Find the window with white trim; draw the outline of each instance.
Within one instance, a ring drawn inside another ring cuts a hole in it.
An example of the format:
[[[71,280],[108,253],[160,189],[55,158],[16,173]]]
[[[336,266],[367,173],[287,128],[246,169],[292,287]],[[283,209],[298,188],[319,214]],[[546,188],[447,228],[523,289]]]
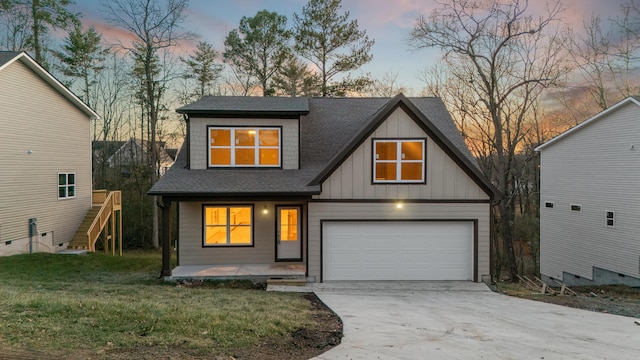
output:
[[[204,232],[203,246],[249,246],[253,244],[252,232],[253,214],[253,206],[215,206],[204,206],[203,212],[204,214]]]
[[[75,173],[58,173],[58,199],[63,199],[74,198],[76,194],[76,188]]]
[[[209,152],[208,167],[281,167],[281,129],[278,127],[240,127],[236,128],[228,127],[209,127],[208,132],[208,144]]]
[[[373,139],[373,183],[425,183],[425,139]]]

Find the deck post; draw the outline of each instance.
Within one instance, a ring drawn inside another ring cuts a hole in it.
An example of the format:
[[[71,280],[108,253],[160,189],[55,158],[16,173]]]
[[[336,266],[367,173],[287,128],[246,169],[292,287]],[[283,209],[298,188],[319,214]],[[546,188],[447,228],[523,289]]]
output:
[[[162,211],[162,269],[161,276],[167,277],[172,275],[171,266],[170,259],[171,261],[171,252],[170,229],[170,215],[172,202],[169,199],[162,197],[163,206],[159,205]]]

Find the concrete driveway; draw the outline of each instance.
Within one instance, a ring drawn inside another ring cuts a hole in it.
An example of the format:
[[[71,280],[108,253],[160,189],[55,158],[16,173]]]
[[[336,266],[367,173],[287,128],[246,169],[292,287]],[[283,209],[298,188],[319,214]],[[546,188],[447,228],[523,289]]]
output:
[[[490,291],[485,285],[466,282],[334,283],[314,284],[313,289],[321,300],[340,316],[344,324],[344,337],[340,345],[314,359],[548,359],[640,359],[640,327],[633,318],[593,312],[505,296]]]

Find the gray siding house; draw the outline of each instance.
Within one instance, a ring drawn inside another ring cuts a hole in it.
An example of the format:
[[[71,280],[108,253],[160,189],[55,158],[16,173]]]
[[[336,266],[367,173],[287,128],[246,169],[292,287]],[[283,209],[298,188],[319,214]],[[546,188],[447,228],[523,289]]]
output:
[[[91,161],[90,120],[99,116],[24,52],[0,52],[0,142],[0,236],[0,255],[41,251],[51,252],[61,248],[70,241],[92,205],[92,176]]]
[[[297,98],[207,97],[178,109],[187,122],[187,138],[175,164],[152,188],[148,194],[160,196],[164,205],[164,228],[163,275],[169,277],[188,266],[204,269],[208,266],[226,267],[235,264],[278,266],[301,269],[309,281],[356,280],[468,280],[477,282],[488,279],[490,271],[490,204],[496,190],[482,175],[442,102],[436,98],[409,98],[399,95],[393,98]],[[177,269],[169,268],[168,210],[175,203],[178,209]]]
[[[549,141],[536,148],[541,157],[540,254],[540,272],[545,280],[555,279],[571,285],[604,284],[626,284],[640,287],[640,152],[640,97],[629,97]]]

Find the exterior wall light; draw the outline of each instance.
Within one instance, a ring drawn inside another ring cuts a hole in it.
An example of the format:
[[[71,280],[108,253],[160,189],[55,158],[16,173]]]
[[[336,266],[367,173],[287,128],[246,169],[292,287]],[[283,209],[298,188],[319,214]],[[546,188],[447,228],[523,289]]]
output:
[[[266,215],[267,214],[269,213],[268,207],[265,205],[262,211],[262,213]]]
[[[401,202],[397,202],[396,204],[396,208],[398,209],[402,209],[403,207],[403,203]]]

